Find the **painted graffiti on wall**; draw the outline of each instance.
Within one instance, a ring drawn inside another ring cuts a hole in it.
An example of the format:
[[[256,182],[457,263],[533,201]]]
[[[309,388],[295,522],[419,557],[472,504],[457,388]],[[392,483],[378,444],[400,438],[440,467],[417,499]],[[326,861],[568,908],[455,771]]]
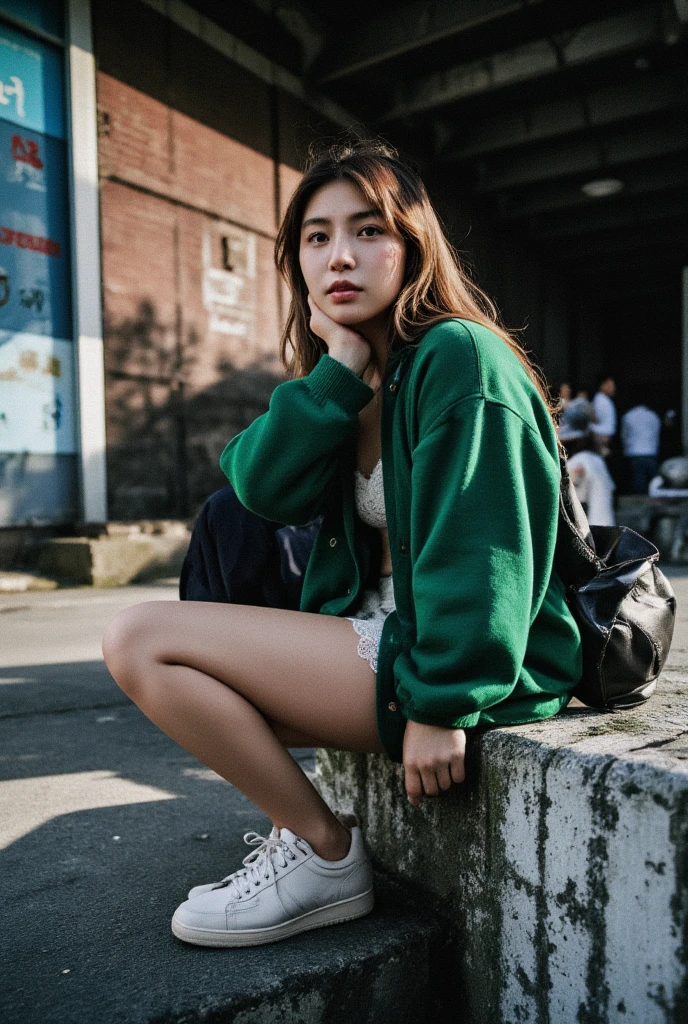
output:
[[[75,440],[73,366],[73,346],[70,340],[51,338],[43,335],[19,334],[0,330],[0,451],[9,452],[31,451],[35,453],[56,454],[74,453],[76,448]]]

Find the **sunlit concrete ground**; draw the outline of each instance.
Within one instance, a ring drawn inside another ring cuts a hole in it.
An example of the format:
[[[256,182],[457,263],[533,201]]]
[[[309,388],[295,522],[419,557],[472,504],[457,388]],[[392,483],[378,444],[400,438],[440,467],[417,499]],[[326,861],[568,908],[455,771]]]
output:
[[[375,908],[371,916],[254,949],[203,949],[182,943],[171,935],[170,918],[192,885],[216,880],[241,867],[242,858],[255,849],[242,841],[246,831],[268,834],[272,823],[249,800],[168,738],[143,715],[116,686],[102,661],[101,642],[106,623],[122,608],[146,600],[179,600],[177,579],[102,590],[81,587],[39,592],[0,594],[0,886],[2,893],[2,925],[0,929],[0,1021],[4,1024],[155,1024],[201,1020],[302,1020],[356,1019],[389,1024],[417,1024],[416,1006],[425,1005],[428,969],[436,969],[435,943],[443,941],[435,916],[417,906],[392,883],[378,877]],[[292,752],[307,773],[313,769],[313,750],[295,748]]]
[[[101,658],[101,639],[108,621],[122,608],[146,600],[178,600],[178,580],[172,579],[152,585],[96,590],[87,587],[0,595],[0,873],[3,895],[3,924],[0,934],[0,1018],[4,1024],[83,1024],[175,1019],[189,1008],[221,1006],[229,991],[242,995],[257,984],[281,986],[286,974],[320,963],[325,971],[349,950],[358,957],[368,941],[399,941],[399,902],[382,898],[374,917],[260,949],[260,957],[252,950],[204,950],[182,945],[170,935],[169,920],[191,885],[217,879],[237,868],[249,849],[243,842],[244,831],[269,832],[270,822],[251,802],[158,731],[114,684]],[[667,569],[682,607],[688,599],[688,568]],[[688,624],[679,617],[673,656],[688,648]],[[312,769],[312,750],[295,750],[306,772]],[[414,924],[404,923],[402,943]]]
[[[243,841],[244,831],[269,832],[270,822],[251,802],[156,729],[114,684],[102,660],[101,641],[106,624],[119,610],[143,600],[179,600],[176,579],[154,585],[95,590],[85,587],[42,593],[0,594],[0,872],[4,905],[0,944],[0,1017],[4,1022],[57,1021],[66,1024],[104,1019],[143,1020],[166,1008],[160,1004],[160,964],[170,967],[182,951],[177,996],[198,1003],[205,978],[206,995],[222,983],[223,959],[181,945],[170,935],[169,918],[192,884],[215,880],[237,868],[250,849]],[[313,763],[310,749],[293,751],[307,771]],[[264,970],[277,969],[272,950],[263,957]],[[190,956],[201,954],[185,978]],[[233,964],[246,961],[242,951]]]

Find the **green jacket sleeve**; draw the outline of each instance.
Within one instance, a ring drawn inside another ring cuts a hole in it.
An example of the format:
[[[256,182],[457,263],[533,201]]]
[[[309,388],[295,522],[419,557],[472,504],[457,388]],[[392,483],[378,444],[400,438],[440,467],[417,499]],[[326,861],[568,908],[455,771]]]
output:
[[[547,590],[555,545],[559,467],[539,435],[509,408],[476,395],[455,404],[418,444],[413,454],[410,551],[417,634],[416,644],[394,662],[399,704],[406,718],[427,724],[469,728],[478,724],[481,711],[507,699],[516,685],[523,663],[529,631]]]
[[[329,488],[337,472],[337,453],[341,446],[354,440],[358,423],[358,413],[373,397],[374,391],[342,363],[324,353],[314,369],[305,377],[283,382],[275,388],[267,411],[227,444],[220,457],[220,465],[244,507],[264,518],[290,525],[305,525],[321,512]]]

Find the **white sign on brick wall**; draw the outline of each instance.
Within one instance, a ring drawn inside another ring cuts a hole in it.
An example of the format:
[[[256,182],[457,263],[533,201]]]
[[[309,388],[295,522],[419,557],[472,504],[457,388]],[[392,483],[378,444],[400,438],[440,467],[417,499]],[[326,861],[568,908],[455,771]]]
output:
[[[207,225],[203,241],[203,302],[208,314],[208,330],[249,340],[252,338],[256,309],[256,236],[251,232],[233,225],[217,222]]]

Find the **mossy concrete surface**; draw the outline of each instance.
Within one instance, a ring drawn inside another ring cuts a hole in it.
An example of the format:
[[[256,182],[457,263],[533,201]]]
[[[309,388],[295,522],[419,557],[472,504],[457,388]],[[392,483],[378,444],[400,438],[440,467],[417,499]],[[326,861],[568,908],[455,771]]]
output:
[[[317,751],[318,786],[333,807],[357,812],[377,865],[437,902],[453,951],[451,986],[459,989],[465,1024],[608,1024],[688,1022],[688,627],[686,616],[688,577],[678,571],[671,576],[679,601],[679,619],[670,657],[654,697],[643,707],[616,714],[601,714],[574,706],[548,722],[491,731],[469,743],[467,782],[415,808],[406,800],[402,768],[383,756]]]

